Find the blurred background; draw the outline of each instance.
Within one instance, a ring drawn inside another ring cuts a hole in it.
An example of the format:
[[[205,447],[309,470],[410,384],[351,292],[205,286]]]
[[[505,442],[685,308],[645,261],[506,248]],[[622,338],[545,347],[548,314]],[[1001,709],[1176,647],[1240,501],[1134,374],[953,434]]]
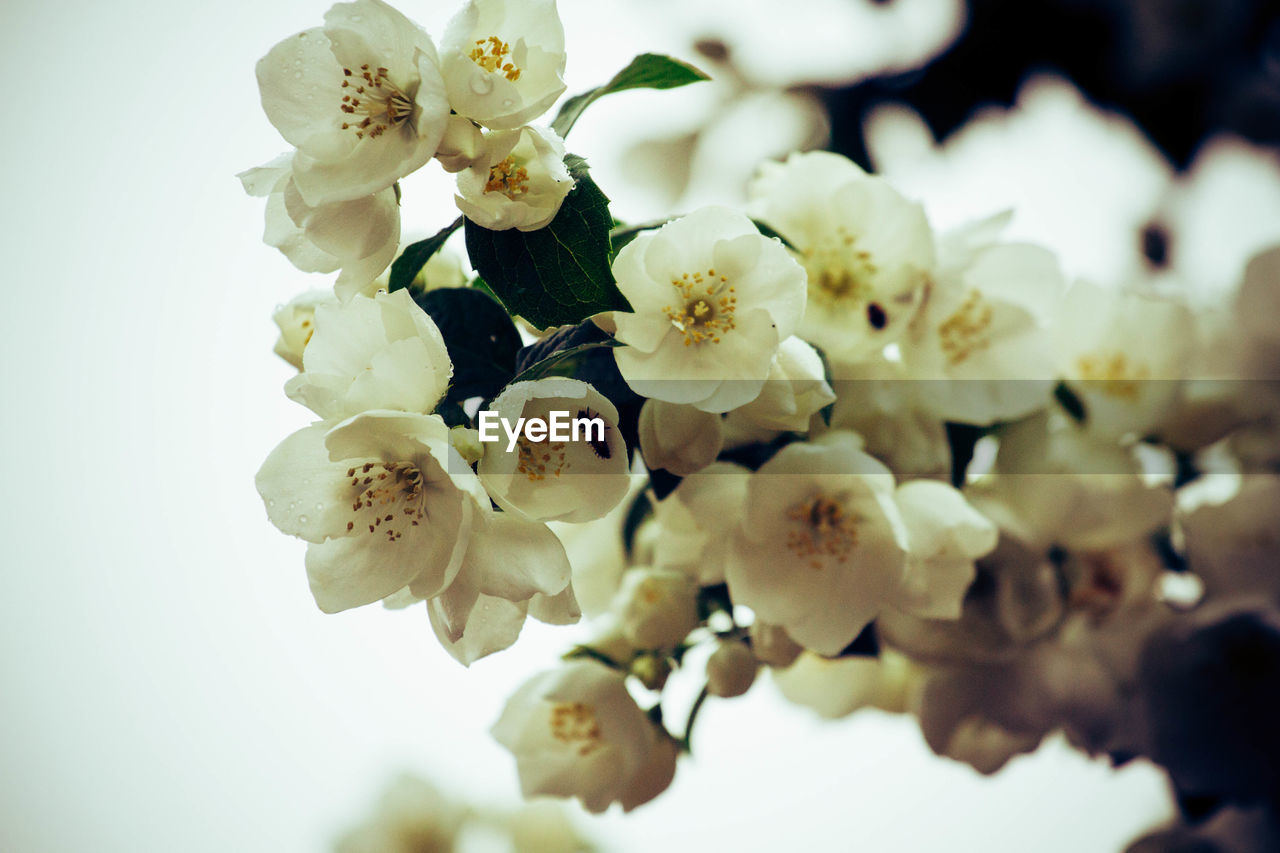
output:
[[[307,591],[301,544],[269,525],[252,481],[270,448],[309,417],[280,391],[291,369],[272,355],[272,309],[308,287],[325,286],[261,243],[262,202],[244,196],[234,175],[286,148],[260,111],[253,65],[279,38],[322,22],[324,0],[190,4],[136,0],[105,3],[4,4],[0,31],[9,123],[1,145],[5,284],[0,339],[3,380],[3,596],[0,600],[0,849],[7,851],[320,851],[368,812],[383,783],[400,770],[424,775],[452,797],[500,808],[518,801],[514,762],[486,733],[510,691],[573,643],[575,632],[531,623],[516,647],[465,670],[439,649],[421,609],[320,614]],[[830,147],[886,174],[941,227],[1013,207],[1011,234],[1055,248],[1068,272],[1107,284],[1153,276],[1208,303],[1236,281],[1245,258],[1280,235],[1280,9],[1266,0],[792,0],[783,7],[767,0],[563,0],[570,93],[601,83],[640,51],[668,52],[708,70],[716,81],[672,92],[625,92],[597,103],[574,131],[571,148],[589,158],[618,218],[635,222],[743,197],[743,182],[761,159],[799,148]],[[833,724],[782,700],[766,679],[741,701],[708,704],[671,792],[630,815],[573,816],[579,829],[604,849],[1116,850],[1175,811],[1162,773],[1139,761],[1116,771],[1053,740],[991,778],[930,754],[912,720],[866,712]],[[455,216],[448,177],[431,167],[405,183],[405,238],[433,232]],[[415,0],[396,5],[437,36],[456,7],[453,2]]]

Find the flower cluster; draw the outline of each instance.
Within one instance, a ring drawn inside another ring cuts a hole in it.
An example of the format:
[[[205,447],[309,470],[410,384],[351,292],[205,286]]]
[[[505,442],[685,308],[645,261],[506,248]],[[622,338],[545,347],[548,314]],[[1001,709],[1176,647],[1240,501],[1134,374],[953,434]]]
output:
[[[1121,290],[1067,280],[1050,250],[1004,238],[1009,213],[938,232],[919,203],[835,153],[804,152],[761,166],[744,209],[710,206],[659,223],[621,224],[563,137],[595,98],[638,85],[667,89],[703,78],[680,61],[646,53],[604,85],[564,102],[550,129],[527,125],[563,94],[564,43],[553,3],[471,0],[447,27],[439,52],[424,32],[379,0],[335,5],[324,25],[280,43],[258,66],[265,110],[297,152],[242,176],[250,191],[268,196],[268,240],[304,270],[341,271],[333,293],[307,294],[279,311],[279,353],[299,370],[284,390],[317,417],[271,452],[256,481],[274,525],[309,542],[305,566],[316,603],[329,613],[372,603],[424,607],[439,642],[464,665],[512,645],[528,616],[557,625],[593,618],[562,663],[518,688],[492,730],[515,757],[524,793],[577,797],[591,811],[644,804],[669,786],[704,701],[743,695],[766,668],[786,697],[831,718],[868,706],[914,715],[933,750],[991,773],[1057,730],[1090,755],[1146,756],[1166,766],[1181,793],[1243,807],[1275,801],[1280,752],[1265,716],[1241,710],[1241,697],[1276,712],[1280,600],[1275,511],[1278,463],[1275,387],[1280,341],[1270,320],[1280,306],[1280,247],[1253,260],[1230,306],[1211,314],[1148,281]],[[403,250],[386,280],[378,278],[398,249],[398,179],[434,158],[456,175],[461,222]],[[670,679],[697,678],[703,686],[682,727],[671,727]],[[1212,496],[1205,470],[1222,465],[1250,475],[1234,497]],[[474,278],[441,261],[448,234],[462,226]],[[599,425],[568,437],[517,425],[552,422],[562,412]],[[490,418],[518,426],[493,442],[484,429]]]

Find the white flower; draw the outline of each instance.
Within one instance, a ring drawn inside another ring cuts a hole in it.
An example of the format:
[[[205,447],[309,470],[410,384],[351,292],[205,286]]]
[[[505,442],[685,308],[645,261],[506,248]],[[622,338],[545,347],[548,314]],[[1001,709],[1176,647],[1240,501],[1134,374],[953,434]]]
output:
[[[820,716],[827,719],[837,719],[865,707],[874,707],[893,712],[907,711],[920,672],[907,657],[885,648],[878,657],[854,656],[831,659],[807,651],[799,654],[788,667],[772,669],[771,675],[780,692],[791,702],[811,708]]]
[[[822,361],[816,350],[798,337],[792,336],[781,343],[765,385],[757,398],[729,413],[725,420],[726,441],[730,446],[770,440],[780,432],[807,432],[812,416],[837,399],[826,379]]]
[[[619,587],[622,575],[628,564],[628,554],[623,542],[623,528],[630,510],[640,493],[649,483],[645,474],[632,474],[627,496],[602,518],[583,523],[549,522],[548,526],[560,539],[568,555],[573,571],[573,586],[584,613],[595,616],[606,612]]]
[[[408,586],[417,598],[431,598],[444,590],[459,572],[470,541],[473,516],[486,498],[473,473],[449,446],[448,428],[439,417],[388,411],[366,412],[337,424],[320,422],[291,434],[267,457],[255,480],[272,522],[284,532],[308,541],[306,565],[313,595],[322,611],[335,612],[381,600]]]
[[[305,292],[277,309],[272,318],[280,330],[280,334],[274,347],[274,353],[299,370],[303,368],[303,353],[315,330],[314,318],[316,309],[321,306],[336,304],[337,299],[332,291],[315,289]]]
[[[707,692],[711,695],[727,698],[739,696],[747,692],[754,682],[758,666],[758,661],[746,644],[736,641],[719,641],[716,649],[708,659],[706,666]]]
[[[643,403],[639,417],[638,435],[645,464],[650,470],[663,469],[679,476],[687,476],[711,464],[723,449],[722,418],[717,414],[705,412],[692,406],[648,399]]]
[[[612,403],[588,384],[575,379],[556,378],[512,383],[488,407],[497,417],[490,434],[498,439],[487,443],[477,472],[493,500],[502,508],[533,520],[586,521],[602,517],[621,501],[629,487],[627,450],[618,428],[618,412]],[[552,440],[550,432],[531,439],[522,429],[517,439],[511,440],[506,429],[518,429],[519,420],[544,422],[549,428],[555,428],[553,413],[563,413],[570,440]],[[602,419],[603,433],[588,426],[574,437],[571,423],[577,419]],[[487,412],[482,412],[480,418],[482,441]]]
[[[395,778],[383,793],[372,816],[340,837],[335,846],[336,853],[448,853],[454,849],[458,835],[468,816],[467,807],[444,796],[435,786],[423,779],[405,774]]]
[[[299,149],[293,163],[293,177],[300,195],[311,207],[360,198],[383,190],[425,164],[433,156],[444,133],[450,110],[434,47],[425,31],[381,0],[358,0],[334,5],[325,16],[325,26],[301,32],[277,44],[256,66],[264,111],[284,138]]]
[[[564,162],[565,152],[563,141],[553,130],[527,126],[517,130],[493,132],[485,136],[482,149],[474,163],[458,174],[455,202],[468,219],[486,229],[532,231],[544,227],[553,220],[574,183]]]
[[[1078,283],[1067,293],[1054,331],[1060,373],[1082,401],[1086,412],[1086,427],[1103,439],[1117,439],[1129,433],[1142,435],[1159,427],[1173,408],[1190,361],[1195,333],[1193,318],[1187,307],[1179,302],[1128,292],[1108,291],[1086,283]]]
[[[612,267],[620,289],[633,308],[633,312],[614,312],[617,339],[628,345],[613,350],[619,370],[632,389],[643,396],[675,403],[686,403],[708,412],[724,412],[758,397],[780,343],[794,332],[804,312],[804,272],[777,241],[762,236],[747,216],[724,207],[707,207],[639,236],[620,251]]]
[[[961,493],[944,483],[928,480],[918,480],[899,485],[893,497],[907,530],[908,556],[901,587],[894,605],[920,617],[938,619],[956,619],[960,617],[965,593],[975,577],[975,560],[991,552],[996,546],[998,535],[995,525],[966,502]]]
[[[741,528],[726,565],[726,578],[733,601],[748,606],[764,621],[783,627],[797,642],[821,654],[836,655],[897,595],[905,564],[905,532],[893,501],[894,477],[887,468],[860,450],[860,443],[852,433],[832,432],[815,442],[788,444],[749,478]]]
[[[1009,217],[1005,214],[952,231],[940,237],[938,270],[919,313],[912,321],[900,343],[903,363],[911,379],[931,380],[922,401],[941,419],[982,425],[1023,416],[1048,403],[1057,374],[1054,354],[1046,339],[1064,284],[1055,257],[1048,250],[1028,244],[996,242]]]
[[[934,264],[933,236],[921,206],[905,199],[885,181],[868,175],[845,157],[827,152],[792,153],[784,164],[765,163],[751,186],[752,213],[776,229],[795,246],[808,278],[808,303],[803,322],[797,333],[833,358],[855,360],[874,354],[896,338],[915,314]]]
[[[303,199],[293,177],[291,156],[286,155],[263,166],[248,170],[238,175],[249,195],[267,197],[264,242],[280,251],[301,271],[326,273],[341,269],[336,285],[337,294],[345,300],[365,288],[387,268],[397,253],[400,235],[399,205],[394,190],[387,188],[370,195],[312,206]]]
[[[562,544],[544,524],[526,521],[507,513],[496,513],[485,507],[478,513],[470,543],[456,578],[440,595],[428,601],[428,614],[437,637],[451,655],[467,666],[482,657],[510,646],[519,634],[527,614],[560,624],[576,621],[579,614],[572,592],[570,566]],[[534,608],[535,600],[542,604],[542,608]]]
[[[632,648],[648,650],[672,650],[698,625],[697,587],[686,574],[669,570],[638,567],[624,573],[621,587],[611,607],[618,618],[618,628]]]
[[[654,518],[658,529],[654,543],[653,562],[655,566],[682,572],[703,586],[724,583],[724,568],[731,542],[736,535],[742,508],[746,498],[749,470],[733,463],[717,462],[683,479],[672,493],[654,506]]]
[[[852,429],[863,437],[868,452],[882,460],[899,476],[945,478],[950,475],[951,453],[944,425],[940,418],[927,410],[932,383],[914,381],[908,377],[902,363],[878,358],[854,363],[832,362],[832,385],[837,397],[829,419],[831,429]]]
[[[579,798],[586,809],[600,814],[613,802],[621,802],[626,812],[654,797],[669,785],[675,771],[676,745],[665,732],[659,731],[640,709],[626,689],[623,674],[594,661],[579,660],[534,677],[516,691],[492,729],[493,736],[514,754],[524,796],[550,795]]]
[[[390,293],[380,292],[371,298],[359,294],[346,304],[317,307],[314,320],[315,331],[303,355],[303,371],[284,386],[288,396],[327,419],[340,419],[373,409],[389,409],[425,413],[432,411],[443,396],[453,371],[443,339],[433,320],[411,299],[406,289]]]
[[[450,20],[441,43],[441,64],[451,106],[460,115],[494,130],[514,129],[545,113],[566,88],[562,75],[565,67],[564,32],[554,0],[471,0]]]
[[[470,120],[462,116],[454,114],[450,116],[444,135],[435,155],[447,173],[457,173],[469,167],[482,157],[484,146],[484,135],[480,127]]]

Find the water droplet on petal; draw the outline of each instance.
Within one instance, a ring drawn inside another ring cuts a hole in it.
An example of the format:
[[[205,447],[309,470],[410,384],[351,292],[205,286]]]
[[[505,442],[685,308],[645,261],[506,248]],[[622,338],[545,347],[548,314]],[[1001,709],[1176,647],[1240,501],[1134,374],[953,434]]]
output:
[[[318,513],[319,512],[323,511],[324,505],[321,503],[316,503],[315,505],[315,509]]]
[[[509,98],[503,100],[502,105],[503,109],[509,109],[515,105],[515,101]]]
[[[299,70],[300,71],[295,71],[294,74],[295,79],[301,79],[303,76],[303,72]]]
[[[300,524],[308,524],[308,518],[305,514],[299,516],[298,520]]]
[[[477,74],[472,76],[470,87],[473,92],[478,95],[487,95],[494,89],[494,81],[486,74]]]
[[[273,499],[268,499],[266,502],[267,508],[271,508],[275,506],[275,500]]]

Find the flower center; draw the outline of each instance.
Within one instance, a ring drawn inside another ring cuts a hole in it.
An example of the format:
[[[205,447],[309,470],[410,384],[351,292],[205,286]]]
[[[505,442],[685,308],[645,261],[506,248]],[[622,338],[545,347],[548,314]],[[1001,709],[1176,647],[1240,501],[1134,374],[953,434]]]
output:
[[[872,282],[878,270],[867,251],[857,249],[857,238],[841,227],[834,238],[806,248],[802,253],[809,283],[809,294],[812,299],[831,307],[847,301],[864,302],[869,300],[873,292]]]
[[[832,557],[838,562],[844,562],[857,544],[857,516],[845,512],[844,505],[838,500],[819,494],[809,499],[793,505],[787,512],[787,516],[793,523],[787,534],[787,547],[799,558],[808,560],[812,568],[819,569],[824,566],[823,558]]]
[[[413,98],[390,81],[386,67],[371,68],[367,64],[361,66],[358,72],[343,67],[344,78],[341,86],[345,91],[340,106],[341,112],[351,117],[351,121],[343,121],[342,130],[354,130],[358,139],[363,139],[367,135],[371,138],[377,138],[390,129],[403,127],[409,120],[414,108]],[[362,117],[358,122],[356,116]]]
[[[572,746],[576,745],[579,756],[586,756],[600,745],[601,731],[592,706],[578,702],[571,703],[561,702],[553,705],[550,718],[551,735],[559,742]]]
[[[352,507],[352,520],[347,523],[347,531],[351,533],[356,527],[367,528],[369,533],[383,532],[391,543],[402,538],[406,526],[417,526],[426,514],[424,508],[424,481],[421,471],[410,462],[369,462],[357,467],[348,468],[347,475],[356,491]]]
[[[993,317],[993,310],[976,290],[970,290],[960,308],[942,323],[937,330],[940,346],[950,365],[954,366],[964,361],[975,352],[984,349],[990,345],[989,331]]]
[[[480,39],[475,42],[476,46],[469,52],[469,58],[482,68],[490,72],[500,72],[509,80],[513,82],[519,79],[521,75],[521,69],[508,60],[510,53],[510,46],[496,36],[490,36],[485,39]]]
[[[683,333],[685,347],[705,342],[720,343],[721,335],[735,329],[736,289],[728,284],[727,276],[717,275],[713,267],[705,272],[684,273],[680,279],[672,279],[671,284],[675,289],[680,301],[676,306],[664,306],[662,310],[674,327]]]
[[[1110,354],[1083,355],[1077,361],[1077,366],[1081,379],[1089,381],[1101,381],[1100,390],[1109,396],[1129,401],[1135,401],[1138,396],[1140,382],[1150,378],[1150,372],[1145,366],[1138,364],[1131,364],[1123,353],[1115,352]]]
[[[559,478],[566,466],[565,442],[532,442],[522,434],[517,443],[518,460],[516,469],[518,473],[526,475],[530,481],[540,481],[549,476]]]
[[[517,200],[517,197],[527,194],[529,190],[529,174],[525,167],[516,165],[514,156],[509,156],[490,169],[489,179],[484,188],[485,193],[496,192],[501,193],[512,200]]]

